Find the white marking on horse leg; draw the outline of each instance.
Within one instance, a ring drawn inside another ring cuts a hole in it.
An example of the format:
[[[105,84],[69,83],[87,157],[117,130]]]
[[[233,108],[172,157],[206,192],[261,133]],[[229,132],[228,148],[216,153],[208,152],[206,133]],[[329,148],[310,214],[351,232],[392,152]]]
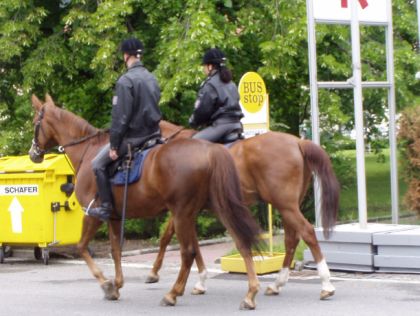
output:
[[[282,268],[279,272],[277,277],[275,281],[268,286],[273,292],[278,293],[280,292],[282,287],[286,284],[289,278],[289,268]]]
[[[322,290],[329,292],[333,292],[335,291],[335,287],[331,284],[330,279],[330,273],[329,269],[325,260],[325,258],[323,258],[317,265],[318,275],[320,276],[322,284]]]
[[[205,269],[200,273],[199,274],[199,281],[195,284],[194,289],[205,292],[207,289],[205,283],[205,282],[207,279],[207,270]]]
[[[89,211],[96,199],[95,198],[91,200],[90,203],[89,203],[87,208],[84,208],[86,216],[87,215],[89,215]]]

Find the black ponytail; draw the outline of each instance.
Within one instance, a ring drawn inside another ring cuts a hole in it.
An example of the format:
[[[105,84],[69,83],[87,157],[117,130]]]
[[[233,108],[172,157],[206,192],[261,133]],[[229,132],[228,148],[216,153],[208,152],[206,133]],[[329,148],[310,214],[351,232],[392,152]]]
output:
[[[220,79],[225,83],[229,83],[232,79],[232,74],[230,70],[225,66],[221,66],[219,69],[219,71]]]

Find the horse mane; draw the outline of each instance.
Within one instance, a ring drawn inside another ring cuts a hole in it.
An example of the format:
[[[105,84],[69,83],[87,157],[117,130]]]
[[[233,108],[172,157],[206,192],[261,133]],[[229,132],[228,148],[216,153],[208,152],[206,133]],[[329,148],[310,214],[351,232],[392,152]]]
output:
[[[177,125],[168,121],[164,120],[161,120],[160,123],[159,122],[161,128],[164,128],[169,130],[174,131],[182,126],[178,125]]]
[[[179,136],[187,138],[193,137],[191,136],[196,133],[196,131],[192,129],[185,128],[185,127],[181,125],[177,125],[170,122],[169,121],[161,120],[159,124],[161,131],[163,136],[167,137],[167,139],[171,139],[178,136]]]
[[[81,117],[76,115],[73,113],[67,110],[60,108],[60,119],[69,122],[71,126],[75,126],[75,130],[80,130],[83,135],[88,135],[96,132],[98,128],[96,128]]]
[[[70,129],[70,133],[76,138],[92,135],[96,133],[99,135],[97,139],[98,143],[102,143],[105,138],[100,136],[104,135],[108,137],[108,130],[100,130],[92,125],[85,119],[67,110],[56,106],[55,109],[59,110],[55,112],[58,119],[63,122],[67,122],[71,128]]]

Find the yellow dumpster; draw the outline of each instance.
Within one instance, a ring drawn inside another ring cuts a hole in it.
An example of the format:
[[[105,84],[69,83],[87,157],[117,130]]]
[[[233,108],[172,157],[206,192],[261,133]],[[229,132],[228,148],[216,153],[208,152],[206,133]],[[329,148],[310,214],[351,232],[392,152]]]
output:
[[[69,160],[62,154],[47,154],[41,164],[32,163],[29,156],[10,156],[0,158],[0,263],[4,262],[4,250],[6,245],[13,246],[35,246],[35,258],[42,259],[48,265],[49,255],[48,247],[75,244],[79,241],[81,235],[83,211],[77,200],[73,191],[74,183],[74,171]]]

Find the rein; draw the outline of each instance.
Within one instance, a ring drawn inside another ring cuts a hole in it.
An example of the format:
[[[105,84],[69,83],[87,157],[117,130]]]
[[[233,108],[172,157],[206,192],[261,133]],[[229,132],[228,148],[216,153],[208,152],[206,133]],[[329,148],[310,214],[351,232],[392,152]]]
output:
[[[64,152],[66,147],[69,147],[80,144],[97,136],[101,134],[102,133],[104,133],[108,130],[97,130],[95,133],[91,134],[74,141],[68,143],[60,146],[58,147],[58,151],[60,152]]]
[[[66,152],[65,151],[65,148],[68,147],[74,146],[85,142],[101,134],[102,133],[104,133],[108,130],[98,130],[94,133],[86,136],[79,139],[60,146],[58,147],[58,151],[62,153]],[[76,177],[77,175],[83,162],[84,157],[86,153],[89,148],[88,144],[84,150],[80,159],[79,162],[77,170],[74,171],[75,175]],[[66,157],[67,159],[67,155],[65,155]]]
[[[38,114],[38,118],[35,124],[34,138],[33,138],[32,142],[34,149],[34,153],[39,156],[40,156],[48,152],[52,148],[46,149],[41,149],[39,145],[39,139],[38,141],[40,131],[44,133],[41,123],[45,113],[45,107],[42,107]],[[103,130],[99,128],[96,132],[65,144],[57,147],[60,153],[65,153],[65,148],[77,145],[85,142],[103,133],[107,133],[107,129]],[[84,150],[80,160],[78,169],[74,172],[77,177],[77,174],[83,161],[83,159],[89,147],[88,145]],[[74,171],[72,164],[68,160],[65,154],[67,160]]]
[[[185,129],[187,128],[184,127],[180,127],[180,128],[170,135],[168,137],[164,138],[164,142],[166,143],[167,142],[178,135],[179,133]]]

